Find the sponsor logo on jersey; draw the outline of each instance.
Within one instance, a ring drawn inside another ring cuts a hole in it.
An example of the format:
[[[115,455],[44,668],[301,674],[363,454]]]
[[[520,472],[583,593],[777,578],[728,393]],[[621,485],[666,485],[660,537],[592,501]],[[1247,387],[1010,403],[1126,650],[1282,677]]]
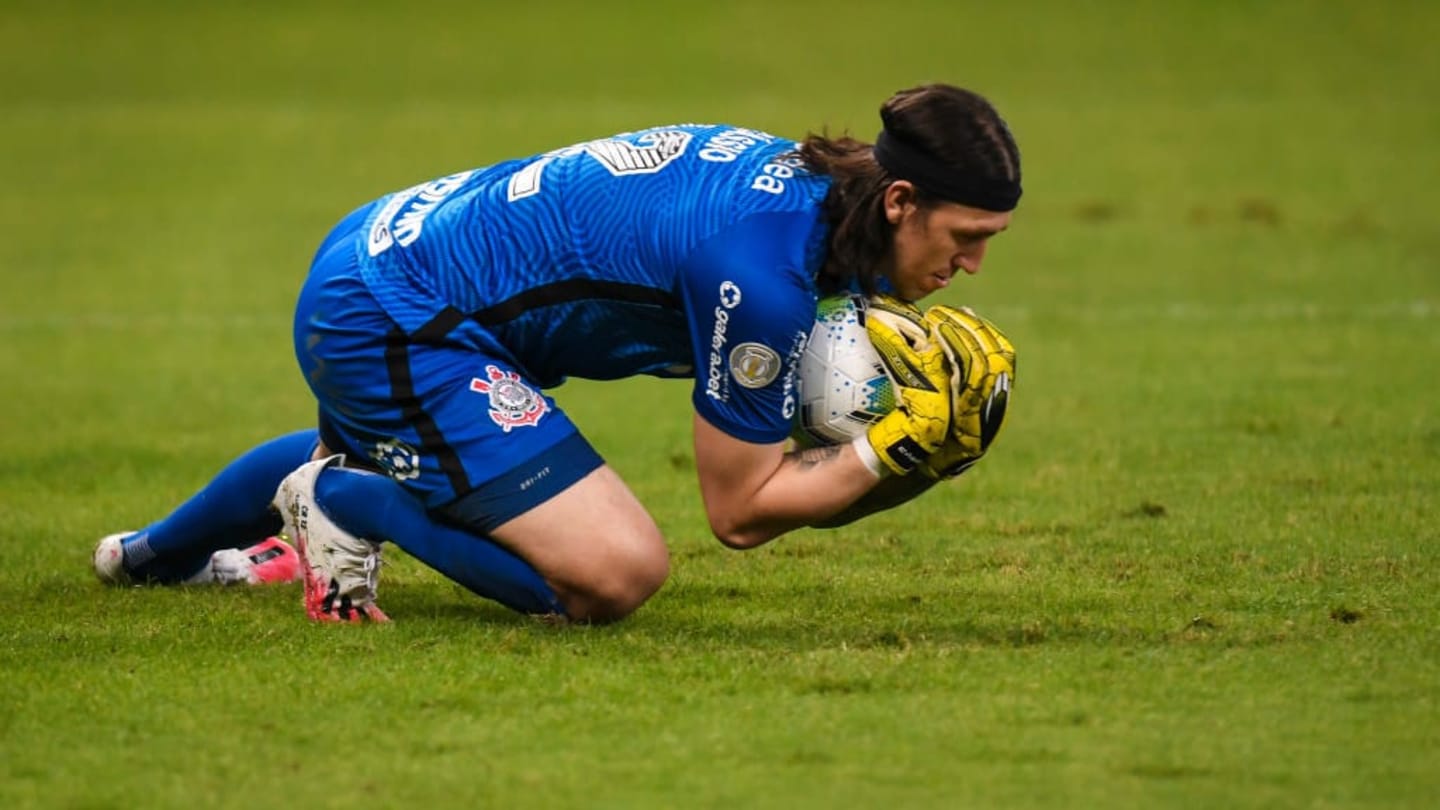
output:
[[[462,187],[475,172],[465,171],[437,179],[396,193],[386,203],[372,226],[367,245],[370,257],[376,256],[397,244],[403,247],[409,246],[420,237],[426,217],[446,198]]]
[[[698,153],[700,159],[709,162],[731,162],[753,146],[763,143],[767,144],[776,140],[775,136],[760,131],[743,128],[731,128],[707,139]]]
[[[801,360],[810,336],[804,329],[796,332],[789,351],[785,359],[782,392],[782,416],[788,420],[794,418],[798,402],[798,377]]]
[[[742,297],[740,286],[729,280],[724,280],[718,288],[719,304],[714,309],[715,324],[712,333],[706,385],[706,396],[722,402],[728,401],[728,387],[725,383],[724,367],[726,362],[725,351],[730,311],[739,305]]]
[[[728,356],[731,374],[738,384],[745,388],[756,389],[764,387],[774,381],[780,373],[781,361],[777,352],[765,345],[753,342],[745,342],[737,345]]]
[[[418,452],[406,442],[398,438],[392,438],[375,444],[368,454],[373,461],[393,479],[400,481],[418,478],[420,474],[420,460]]]
[[[399,211],[413,196],[418,187],[394,193],[382,208],[371,229],[367,243],[368,252],[371,257],[376,256],[393,246],[394,240],[390,227],[390,223]]]
[[[487,379],[473,378],[469,387],[471,391],[488,395],[490,419],[507,433],[516,427],[535,426],[549,410],[549,406],[543,396],[522,381],[518,373],[511,371],[504,371],[493,365],[486,365]]]
[[[721,283],[719,290],[720,302],[725,309],[733,309],[741,303],[742,294],[740,288],[731,281],[727,280]]]
[[[760,191],[774,195],[782,194],[787,189],[784,181],[794,177],[798,170],[803,169],[804,163],[799,157],[793,154],[786,154],[778,157],[766,163],[761,169],[760,173],[753,178],[750,186],[752,190]]]

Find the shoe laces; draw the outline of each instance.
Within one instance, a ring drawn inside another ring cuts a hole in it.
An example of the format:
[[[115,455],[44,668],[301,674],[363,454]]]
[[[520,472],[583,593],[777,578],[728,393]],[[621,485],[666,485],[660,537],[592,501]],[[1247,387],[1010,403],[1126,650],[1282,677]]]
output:
[[[383,563],[380,547],[367,541],[359,540],[364,550],[347,545],[331,544],[326,549],[331,576],[340,585],[339,592],[353,598],[360,596],[368,600],[374,600],[377,592],[379,571]]]

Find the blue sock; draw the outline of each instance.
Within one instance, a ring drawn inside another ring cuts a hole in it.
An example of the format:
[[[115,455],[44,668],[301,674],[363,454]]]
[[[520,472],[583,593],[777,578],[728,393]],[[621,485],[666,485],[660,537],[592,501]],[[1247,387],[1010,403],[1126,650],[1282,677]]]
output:
[[[315,495],[318,503],[335,523],[353,535],[373,540],[386,539],[472,592],[525,614],[565,614],[563,606],[540,574],[523,559],[483,536],[434,520],[420,500],[391,480],[378,474],[342,468],[327,468],[317,478]]]
[[[281,530],[281,518],[269,506],[281,479],[309,459],[317,443],[317,431],[312,429],[276,438],[258,446],[231,462],[208,484],[168,516],[124,540],[124,566],[137,579],[173,584],[184,581],[205,566],[213,552],[225,548],[245,548]]]

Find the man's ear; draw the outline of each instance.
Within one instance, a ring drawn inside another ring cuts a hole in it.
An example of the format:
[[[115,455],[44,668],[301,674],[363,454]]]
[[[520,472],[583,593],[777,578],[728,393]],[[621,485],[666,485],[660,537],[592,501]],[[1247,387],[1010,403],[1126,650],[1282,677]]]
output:
[[[903,219],[906,209],[915,207],[915,202],[917,193],[915,186],[908,180],[895,180],[886,189],[883,196],[884,207],[887,220],[893,225],[898,225]]]

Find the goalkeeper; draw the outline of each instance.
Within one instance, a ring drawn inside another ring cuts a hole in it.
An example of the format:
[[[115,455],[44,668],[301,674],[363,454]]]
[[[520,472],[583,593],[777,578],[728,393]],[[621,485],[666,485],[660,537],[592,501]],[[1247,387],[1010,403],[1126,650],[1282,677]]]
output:
[[[571,376],[607,380],[642,374],[693,379],[693,442],[698,483],[711,530],[729,548],[754,548],[798,527],[840,522],[897,500],[893,481],[919,487],[971,464],[987,443],[984,410],[1013,356],[996,332],[964,311],[907,307],[981,267],[989,240],[1007,227],[1021,194],[1019,150],[1003,120],[986,98],[952,85],[930,84],[898,92],[881,105],[882,130],[873,142],[812,133],[798,142],[738,126],[684,124],[635,131],[442,177],[379,198],[344,217],[321,243],[297,302],[293,338],[301,372],[318,401],[318,428],[272,439],[242,455],[174,513],[142,529],[107,535],[94,550],[95,573],[110,583],[249,582],[303,578],[307,615],[318,621],[386,620],[376,600],[382,543],[392,542],[463,587],[521,612],[600,622],[626,617],[657,591],[668,576],[668,549],[654,520],[546,392]],[[795,373],[820,294],[856,289],[893,295],[893,314],[872,319],[873,334],[900,381],[902,406],[854,444],[792,451],[786,447],[796,404]]]

